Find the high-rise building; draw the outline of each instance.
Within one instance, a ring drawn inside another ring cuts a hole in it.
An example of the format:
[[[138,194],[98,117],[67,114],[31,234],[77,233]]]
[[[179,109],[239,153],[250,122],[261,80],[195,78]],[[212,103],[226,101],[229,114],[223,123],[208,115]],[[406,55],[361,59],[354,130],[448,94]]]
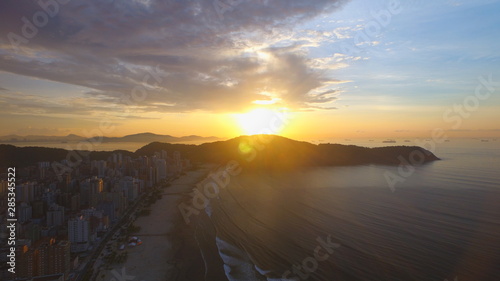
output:
[[[85,219],[88,219],[93,216],[98,217],[102,217],[102,212],[97,210],[94,208],[91,208],[87,209],[81,210],[81,212]]]
[[[176,174],[181,172],[182,168],[182,166],[181,155],[179,151],[174,151],[173,156],[173,158],[169,164],[169,170],[170,174]]]
[[[35,268],[36,268],[35,259],[36,254],[34,250],[29,247],[25,245],[16,249],[16,264],[18,268],[16,271],[16,278],[31,278],[37,275]]]
[[[32,212],[33,214],[32,206],[25,202],[23,202],[19,205],[18,210],[18,219],[20,223],[23,223],[28,221],[32,219]]]
[[[32,278],[38,276],[42,276],[59,274],[63,274],[65,279],[68,277],[71,265],[70,262],[70,241],[63,240],[56,242],[55,238],[48,239],[46,238],[32,247],[27,246],[19,247],[17,251],[18,268],[16,276],[18,278]]]
[[[47,175],[50,168],[50,162],[38,162],[39,176],[42,180],[43,179],[48,176]]]
[[[89,178],[84,180],[80,182],[80,187],[81,205],[85,205],[86,206],[91,204],[92,195],[98,194],[102,192],[103,192],[104,186],[103,180],[101,178],[93,177],[94,178]]]
[[[34,223],[30,223],[27,227],[25,233],[25,237],[34,243],[41,239],[41,228],[39,224]]]
[[[89,221],[82,216],[77,218],[73,218],[68,221],[68,236],[71,243],[71,252],[83,252],[87,250],[89,246],[90,239],[90,230]]]
[[[94,194],[100,193],[103,192],[104,186],[103,180],[100,178],[95,177],[90,180],[91,186],[91,193]]]
[[[121,192],[123,193],[125,197],[127,197],[128,201],[132,201],[136,199],[141,191],[143,190],[144,186],[144,182],[141,180],[135,178],[129,177],[125,177],[120,180],[119,184]]]
[[[114,153],[112,156],[112,162],[117,164],[121,164],[123,161],[123,155],[120,153]]]
[[[69,241],[64,240],[56,242],[53,238],[49,240],[45,240],[36,247],[39,252],[38,275],[44,275],[63,274],[68,275],[70,268],[70,245]]]
[[[47,224],[48,227],[55,226],[59,226],[63,225],[64,221],[65,211],[64,207],[60,206],[56,204],[52,204],[46,214]]]
[[[157,181],[157,170],[153,167],[149,167],[148,172],[148,187],[150,187],[154,185]]]
[[[112,200],[113,204],[115,207],[115,214],[116,216],[120,216],[126,210],[128,202],[127,198],[126,198],[122,192],[114,192],[110,193],[110,199]]]
[[[56,201],[56,193],[53,189],[51,190],[50,190],[43,192],[41,199],[45,202],[46,206],[49,206],[55,203]]]
[[[156,159],[156,163],[155,161],[156,167],[156,176],[157,176],[156,180],[158,180],[155,182],[160,182],[161,180],[165,180],[167,177],[167,167],[166,160],[164,159]]]
[[[109,220],[108,216],[105,215],[103,211],[95,209],[96,208],[91,208],[83,210],[81,212],[85,219],[89,221],[90,225],[89,232],[92,234],[97,233],[95,232],[106,230],[109,226]],[[88,239],[93,242],[94,237],[93,235]]]
[[[159,151],[158,151],[153,154],[157,157],[155,158],[162,159],[166,160],[168,156],[167,152],[163,150]]]
[[[36,182],[25,182],[27,183],[23,183],[16,186],[16,196],[17,200],[24,202],[29,203],[35,200],[35,188]]]
[[[66,240],[62,240],[57,242],[56,246],[54,248],[54,255],[53,253],[54,261],[54,274],[61,273],[65,274],[65,279],[67,278],[71,269],[70,245],[70,242]]]
[[[91,170],[97,169],[97,176],[101,178],[106,176],[107,166],[107,161],[103,160],[95,160],[91,162]]]

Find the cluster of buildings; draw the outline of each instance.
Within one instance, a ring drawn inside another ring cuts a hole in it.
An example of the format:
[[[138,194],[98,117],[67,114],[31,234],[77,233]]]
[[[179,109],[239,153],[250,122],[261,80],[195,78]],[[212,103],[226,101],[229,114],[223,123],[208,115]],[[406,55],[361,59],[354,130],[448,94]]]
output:
[[[62,240],[58,241],[54,238],[44,238],[37,241],[35,245],[31,246],[25,245],[20,246],[17,252],[17,268],[15,278],[20,279],[30,279],[37,276],[55,276],[62,275],[64,280],[69,275],[71,268],[70,242],[66,240]]]
[[[63,176],[61,181],[49,162],[40,162],[37,166],[18,169],[16,181],[16,252],[18,279],[54,274],[66,275],[77,266],[79,258],[86,255],[106,232],[126,211],[129,205],[148,189],[180,173],[191,165],[188,159],[182,159],[179,152],[173,152],[171,156],[165,151],[160,151],[151,156],[142,156],[134,159],[119,153],[114,153],[106,160],[93,160],[88,158]],[[0,210],[7,210],[6,198],[8,183],[3,180],[0,184],[0,197],[5,199],[0,201]],[[5,233],[0,233],[1,252],[8,252]],[[0,229],[5,230],[7,221],[6,213],[1,213]],[[4,271],[0,277],[1,280],[10,280],[14,276]],[[6,255],[0,254],[0,262],[4,264]]]

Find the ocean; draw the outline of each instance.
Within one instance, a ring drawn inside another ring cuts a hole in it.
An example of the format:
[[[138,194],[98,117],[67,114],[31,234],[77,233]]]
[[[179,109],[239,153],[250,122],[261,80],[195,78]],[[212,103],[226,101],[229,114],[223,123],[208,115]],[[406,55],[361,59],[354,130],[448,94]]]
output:
[[[500,141],[469,139],[446,142],[437,145],[434,153],[442,160],[414,167],[396,167],[371,165],[348,167],[331,167],[315,168],[289,173],[248,172],[231,178],[230,184],[211,200],[208,212],[217,232],[217,243],[229,281],[258,280],[412,280],[418,281],[471,280],[500,280]],[[368,141],[355,143],[349,140],[345,143],[367,146],[408,145],[399,141],[395,144]],[[391,188],[386,175],[400,177]]]
[[[373,165],[313,168],[289,173],[246,172],[231,178],[229,186],[221,191],[206,210],[217,233],[216,242],[229,281],[351,280],[438,281],[500,280],[500,141],[493,139],[453,139],[436,145],[434,152],[441,160],[419,166],[403,167]],[[373,147],[399,145],[416,145],[412,142],[397,138],[395,143],[384,143],[381,139],[313,141]],[[134,151],[147,143],[103,143],[94,150],[110,150],[121,149]],[[79,143],[27,143],[17,146],[44,146],[75,149]]]

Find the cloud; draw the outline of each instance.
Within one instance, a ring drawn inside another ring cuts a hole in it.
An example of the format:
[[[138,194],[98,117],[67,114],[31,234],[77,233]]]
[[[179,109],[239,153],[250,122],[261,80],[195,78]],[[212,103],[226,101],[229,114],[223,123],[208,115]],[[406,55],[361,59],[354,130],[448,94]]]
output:
[[[117,111],[119,107],[127,106],[138,115],[145,112],[188,112],[198,110],[217,112],[239,111],[248,107],[256,100],[269,100],[268,92],[278,99],[283,106],[298,109],[329,109],[336,98],[331,96],[334,92],[318,95],[313,93],[337,81],[327,75],[325,71],[333,60],[313,61],[307,57],[307,49],[316,39],[293,38],[293,27],[317,16],[335,11],[348,1],[310,0],[245,1],[225,12],[221,20],[212,1],[127,1],[75,0],[59,7],[59,12],[48,19],[47,24],[38,28],[35,36],[15,49],[8,38],[8,34],[23,35],[23,16],[32,22],[34,13],[43,9],[34,2],[22,2],[11,0],[5,0],[0,3],[0,15],[2,22],[0,29],[0,70],[17,74],[86,87],[90,90],[83,97],[91,98],[92,106],[84,102],[51,102],[21,97],[9,100],[12,106],[28,111],[36,109],[46,113],[62,114],[71,112],[75,114],[88,114],[97,110]],[[122,102],[139,86],[147,90],[147,97],[130,105]],[[145,77],[154,69],[161,69],[161,83],[144,82]]]
[[[71,115],[90,120],[100,120],[105,116],[112,114],[119,117],[129,119],[160,119],[144,115],[123,114],[123,107],[115,106],[111,103],[107,104],[102,102],[102,99],[94,97],[90,93],[87,98],[61,97],[55,99],[51,99],[35,95],[30,95],[17,92],[12,93],[0,93],[0,105],[2,108],[2,115],[7,114],[12,116],[19,115],[43,115],[48,116]],[[135,111],[147,113],[138,106]]]

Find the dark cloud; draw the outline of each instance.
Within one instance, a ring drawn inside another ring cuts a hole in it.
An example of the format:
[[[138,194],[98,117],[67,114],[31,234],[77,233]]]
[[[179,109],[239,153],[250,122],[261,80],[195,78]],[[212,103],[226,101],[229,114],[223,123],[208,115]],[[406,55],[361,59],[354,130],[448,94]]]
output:
[[[272,43],[258,41],[262,38],[271,41],[283,31],[292,29],[296,24],[339,8],[346,1],[309,0],[243,1],[220,16],[212,0],[161,1],[137,0],[112,1],[92,0],[83,1],[74,0],[58,5],[58,12],[48,18],[48,22],[39,28],[32,38],[23,38],[23,17],[33,22],[33,15],[42,10],[36,1],[3,0],[0,4],[0,35],[0,70],[22,75],[82,86],[93,89],[84,95],[100,102],[103,110],[109,110],[105,104],[124,103],[138,85],[147,91],[146,98],[133,101],[139,107],[138,112],[186,112],[194,110],[204,110],[218,112],[237,111],[249,106],[256,100],[269,100],[269,92],[284,105],[295,109],[332,108],[325,105],[336,99],[336,92],[329,90],[321,90],[325,85],[336,80],[330,79],[320,70],[312,67],[310,62],[299,43],[279,48],[274,47],[262,48],[258,51],[248,51],[257,46],[262,47]],[[97,109],[81,105],[82,109],[68,108],[69,104],[43,104],[48,112],[74,111],[86,114]],[[11,43],[14,34],[27,40],[15,49]],[[30,108],[38,105],[23,100],[12,100],[13,104]],[[153,80],[151,72],[155,69],[161,69],[161,82]],[[145,83],[144,78],[149,75],[150,79]],[[46,0],[42,3],[56,2]]]

